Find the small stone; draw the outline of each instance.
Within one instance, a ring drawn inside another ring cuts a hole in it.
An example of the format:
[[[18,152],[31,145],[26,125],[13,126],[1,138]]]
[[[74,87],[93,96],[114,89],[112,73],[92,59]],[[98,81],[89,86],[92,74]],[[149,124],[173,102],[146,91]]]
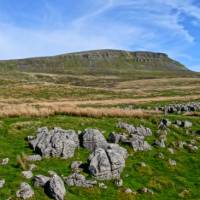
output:
[[[35,139],[35,136],[27,136],[27,140],[29,141]]]
[[[123,180],[121,179],[116,179],[115,181],[115,185],[118,187],[122,187],[123,185]]]
[[[162,119],[159,125],[159,129],[163,129],[161,130],[167,129],[167,126],[168,128],[171,124],[171,120],[170,122],[168,119]]]
[[[50,177],[49,177],[42,175],[36,175],[33,180],[35,188],[36,187],[44,187],[47,182],[49,181]]]
[[[33,176],[33,175],[32,171],[22,171],[22,175],[27,179],[31,179]]]
[[[196,144],[196,140],[192,139],[191,141],[190,139],[190,144],[195,145]]]
[[[57,174],[55,171],[51,170],[49,170],[48,173],[50,176],[58,175]]]
[[[16,196],[19,198],[25,199],[29,199],[29,198],[33,197],[34,193],[34,192],[31,187],[28,183],[23,182],[22,184],[21,182],[20,189],[16,192]]]
[[[74,173],[69,176],[65,178],[64,179],[65,183],[69,186],[74,186],[83,187],[87,188],[92,187],[97,184],[97,181],[95,180],[86,180],[85,176],[82,175],[77,173]]]
[[[106,189],[107,189],[107,186],[103,183],[99,183],[99,188]]]
[[[78,130],[77,134],[79,135],[83,132],[81,130]]]
[[[130,188],[126,188],[125,191],[125,193],[130,194],[134,192],[130,189]]]
[[[153,195],[154,194],[153,190],[152,190],[148,188],[144,187],[139,190],[141,194],[142,193],[148,193]]]
[[[0,165],[7,165],[9,161],[9,158],[5,158],[0,161]]]
[[[165,140],[163,139],[159,139],[161,140],[156,140],[154,143],[155,145],[159,147],[164,148],[166,147],[165,142]]]
[[[198,147],[192,144],[188,144],[187,147],[190,152],[196,152],[198,149]]]
[[[159,154],[158,152],[158,158],[163,159],[164,159],[164,154],[160,152]]]
[[[146,167],[147,166],[145,162],[142,162],[140,163],[141,167]]]
[[[170,161],[168,161],[171,166],[176,166],[176,161],[171,159],[168,160]]]
[[[42,159],[42,157],[40,155],[37,154],[33,155],[27,156],[26,160],[27,158],[27,161],[35,162],[33,161],[41,161]]]
[[[181,125],[182,127],[182,121],[178,120],[177,121],[176,119],[175,124],[180,127]]]
[[[37,166],[34,164],[30,164],[29,167],[29,171],[33,171]]]
[[[188,121],[184,121],[182,125],[183,125],[184,128],[191,128],[192,126],[192,122]]]
[[[71,168],[74,172],[81,171],[80,165],[81,166],[82,165],[82,161],[73,161],[71,165]]]
[[[177,143],[177,147],[182,149],[187,143],[182,141],[178,141]]]
[[[0,179],[0,188],[4,188],[3,187],[5,183],[5,180],[4,179]]]
[[[172,154],[174,154],[174,149],[172,148],[168,148],[168,151]]]
[[[183,191],[179,193],[179,197],[184,198],[188,197],[190,193],[190,191],[186,189],[183,190]]]

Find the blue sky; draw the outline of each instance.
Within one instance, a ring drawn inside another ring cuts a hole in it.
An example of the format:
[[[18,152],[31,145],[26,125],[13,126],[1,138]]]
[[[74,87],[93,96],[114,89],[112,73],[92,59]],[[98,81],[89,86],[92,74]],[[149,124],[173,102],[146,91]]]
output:
[[[20,58],[37,56],[54,55],[69,52],[97,49],[121,49],[134,51],[139,50],[162,52],[169,54],[173,58],[179,60],[191,69],[200,72],[200,0],[0,0],[0,59]]]

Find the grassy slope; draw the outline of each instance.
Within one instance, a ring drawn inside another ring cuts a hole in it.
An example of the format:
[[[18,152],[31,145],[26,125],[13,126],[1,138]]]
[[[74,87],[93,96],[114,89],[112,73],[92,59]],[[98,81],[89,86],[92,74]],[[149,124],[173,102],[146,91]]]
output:
[[[188,71],[183,65],[178,62],[171,59],[166,55],[162,54],[147,52],[131,52],[112,50],[98,50],[96,51],[84,52],[78,53],[74,53],[56,56],[51,57],[35,58],[31,58],[18,60],[4,61],[0,62],[0,71],[3,72],[17,70],[29,72],[57,73],[76,74],[100,74],[104,75],[121,74],[134,74],[135,70],[150,71],[148,72],[155,71],[159,72],[166,71]]]
[[[200,165],[200,150],[196,153],[190,153],[186,150],[182,149],[177,150],[173,156],[165,149],[154,148],[152,151],[141,153],[143,152],[137,152],[135,153],[129,148],[130,157],[126,160],[126,167],[122,174],[122,177],[124,181],[124,187],[129,187],[136,190],[144,186],[148,187],[154,190],[155,193],[152,197],[147,195],[138,195],[136,199],[181,199],[178,195],[182,190],[186,189],[190,191],[190,195],[186,199],[200,199],[199,189]],[[112,131],[120,131],[116,127],[116,122],[120,119],[116,118],[103,118],[99,119],[78,117],[62,116],[52,116],[54,117],[42,118],[7,118],[1,119],[0,136],[0,158],[8,156],[11,160],[7,167],[0,167],[0,177],[6,179],[6,184],[4,188],[0,190],[0,195],[2,200],[8,198],[8,196],[13,196],[18,188],[21,181],[27,181],[20,175],[21,169],[16,163],[16,155],[24,152],[31,155],[32,151],[28,148],[25,138],[26,136],[34,133],[37,127],[46,126],[50,128],[57,126],[67,129],[83,130],[85,128],[89,127],[98,128],[102,131],[105,131],[105,137]],[[107,190],[99,189],[97,186],[91,189],[87,189],[72,187],[67,187],[67,194],[65,199],[73,200],[80,199],[107,199],[111,200],[120,199],[135,199],[134,196],[125,195],[122,188],[118,190],[112,181],[105,183],[109,186]],[[89,152],[82,148],[77,150],[74,158],[66,161],[57,159],[46,159],[37,163],[37,168],[34,172],[34,174],[47,174],[48,169],[56,171],[60,175],[68,176],[71,172],[70,167],[72,160],[81,160],[86,162]],[[137,125],[141,124],[151,128],[154,132],[154,136],[148,138],[148,142],[152,142],[155,137],[155,135],[160,118],[152,117],[147,119],[136,119],[123,118],[124,121]],[[185,141],[196,137],[191,135],[186,135],[186,131],[183,129],[170,128],[170,131],[168,135],[168,147],[174,141],[182,140]],[[171,115],[168,118],[172,120],[177,119],[187,119],[193,122],[194,125],[192,129],[195,130],[200,129],[199,118],[176,116]],[[34,188],[36,194],[34,199],[41,200],[48,199],[41,189]],[[177,163],[177,167],[170,167],[168,164],[168,158],[176,159]],[[165,160],[160,160],[154,156],[159,152],[163,152],[165,156]],[[142,162],[143,161],[149,166],[145,169],[138,166],[138,163]]]

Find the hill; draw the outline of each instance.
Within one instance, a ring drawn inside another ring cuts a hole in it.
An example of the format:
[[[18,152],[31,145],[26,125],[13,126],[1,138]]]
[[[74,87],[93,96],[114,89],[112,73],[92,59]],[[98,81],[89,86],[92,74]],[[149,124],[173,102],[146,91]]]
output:
[[[26,72],[58,73],[83,74],[116,74],[131,73],[136,70],[143,71],[170,71],[175,72],[179,71],[183,72],[187,72],[189,71],[185,66],[178,62],[170,58],[165,53],[144,52],[140,51],[134,52],[118,50],[96,50],[92,51],[89,51],[65,54],[56,56],[48,57],[32,58],[13,60],[4,61],[0,61],[0,67],[1,71],[12,71],[14,70]]]

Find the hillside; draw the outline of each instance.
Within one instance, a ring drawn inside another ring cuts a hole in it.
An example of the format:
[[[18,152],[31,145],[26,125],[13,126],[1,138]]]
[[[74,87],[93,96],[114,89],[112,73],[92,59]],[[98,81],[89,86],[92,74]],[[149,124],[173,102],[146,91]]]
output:
[[[0,61],[0,67],[1,71],[8,71],[17,70],[25,72],[31,72],[54,73],[61,73],[80,74],[78,73],[87,74],[116,74],[131,73],[136,71],[134,70],[148,71],[152,72],[157,71],[174,71],[172,72],[182,71],[187,72],[188,70],[185,66],[178,62],[170,58],[166,54],[162,53],[144,52],[133,52],[118,50],[97,50],[93,51],[88,51],[84,52],[72,53],[49,57],[33,58],[22,59],[16,60]]]
[[[108,50],[100,50],[67,54],[51,57],[4,61],[0,61],[0,199],[18,199],[27,193],[32,200],[44,200],[57,199],[53,192],[64,191],[58,199],[67,200],[89,199],[104,200],[132,200],[189,199],[193,200],[200,199],[199,187],[200,165],[200,120],[200,74],[190,71],[179,63],[169,58],[166,54],[146,52],[131,52]],[[91,149],[87,147],[98,146],[103,148]],[[49,188],[50,185],[55,185],[53,189]]]

